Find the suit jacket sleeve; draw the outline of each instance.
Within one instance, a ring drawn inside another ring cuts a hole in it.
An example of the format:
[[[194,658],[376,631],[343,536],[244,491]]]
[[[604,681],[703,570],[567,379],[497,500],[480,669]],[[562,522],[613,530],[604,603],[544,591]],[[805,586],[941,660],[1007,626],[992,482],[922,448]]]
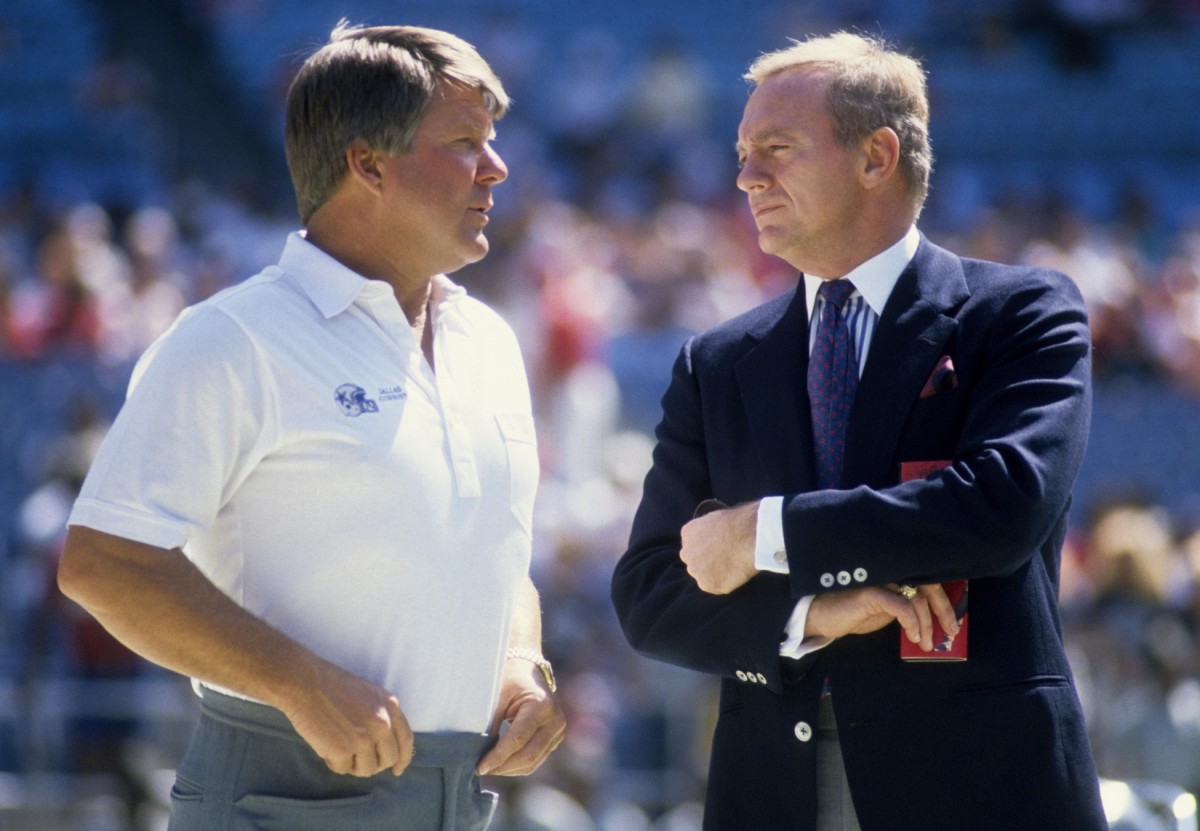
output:
[[[715,496],[709,475],[705,424],[701,412],[700,389],[692,363],[693,340],[686,344],[674,367],[671,383],[663,399],[663,417],[657,429],[653,465],[645,481],[642,501],[635,517],[628,550],[615,570],[612,587],[614,605],[628,640],[641,654],[691,669],[731,677],[740,671],[757,683],[779,690],[781,686],[779,647],[786,623],[795,605],[785,575],[762,573],[730,595],[714,596],[700,590],[680,559],[680,530],[702,500]]]
[[[791,588],[795,597],[829,591],[828,575],[848,570],[866,570],[868,585],[939,582],[959,578],[1003,577],[1018,570],[1062,528],[1073,483],[1083,458],[1090,417],[1090,341],[1084,304],[1073,282],[1057,272],[1002,268],[964,261],[971,296],[956,314],[956,331],[948,343],[959,373],[958,388],[927,399],[917,398],[922,376],[914,376],[912,401],[889,401],[885,406],[911,407],[884,481],[862,483],[849,489],[793,493],[785,497],[784,530],[789,557]],[[900,462],[944,459],[953,463],[937,474],[917,481],[898,483]],[[847,466],[856,464],[853,437],[847,444]],[[890,359],[873,344],[869,361]],[[852,420],[870,415],[857,406]]]

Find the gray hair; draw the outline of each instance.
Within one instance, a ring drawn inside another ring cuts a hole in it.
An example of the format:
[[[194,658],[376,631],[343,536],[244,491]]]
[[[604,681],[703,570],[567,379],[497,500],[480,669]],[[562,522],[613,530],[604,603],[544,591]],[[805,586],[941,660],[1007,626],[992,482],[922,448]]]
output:
[[[359,138],[375,149],[397,156],[410,151],[415,133],[440,82],[448,82],[480,90],[494,120],[505,115],[511,102],[494,72],[470,43],[444,31],[408,26],[352,27],[343,20],[332,31],[329,42],[309,57],[299,69],[287,94],[285,129],[286,154],[302,224],[307,224],[312,215],[336,190],[348,169],[344,152]]]
[[[892,50],[884,41],[846,32],[839,32],[832,35],[793,42],[793,46],[761,55],[750,66],[743,77],[755,86],[777,73],[795,69],[819,73],[828,78],[827,104],[836,139],[842,147],[853,148],[879,127],[890,127],[899,138],[900,152],[899,169],[917,206],[922,205],[927,194],[933,159],[928,130],[929,106],[924,70],[916,59]]]

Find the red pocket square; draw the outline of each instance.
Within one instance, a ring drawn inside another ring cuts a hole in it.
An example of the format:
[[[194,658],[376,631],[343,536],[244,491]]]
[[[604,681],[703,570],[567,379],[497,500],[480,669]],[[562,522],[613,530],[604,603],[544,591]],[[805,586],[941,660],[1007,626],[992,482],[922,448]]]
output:
[[[920,398],[926,398],[948,390],[956,389],[958,382],[952,359],[948,355],[944,355],[938,361],[922,389],[920,393]]]

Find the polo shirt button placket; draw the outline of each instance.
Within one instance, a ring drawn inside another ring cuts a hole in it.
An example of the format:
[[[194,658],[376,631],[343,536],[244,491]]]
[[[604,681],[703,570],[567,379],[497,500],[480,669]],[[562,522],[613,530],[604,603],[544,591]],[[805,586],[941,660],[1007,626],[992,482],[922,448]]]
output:
[[[444,360],[440,371],[436,376],[436,383],[442,417],[444,421],[455,478],[457,493],[462,497],[477,497],[480,493],[481,487],[470,435],[457,411],[457,402],[450,368]]]

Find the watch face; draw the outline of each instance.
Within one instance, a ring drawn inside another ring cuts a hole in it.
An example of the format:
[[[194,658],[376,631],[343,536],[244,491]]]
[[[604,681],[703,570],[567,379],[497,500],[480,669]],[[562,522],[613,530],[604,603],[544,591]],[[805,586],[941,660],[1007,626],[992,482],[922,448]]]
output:
[[[555,693],[557,689],[556,679],[552,667],[549,662],[543,659],[538,664],[546,681],[551,693]]]
[[[506,653],[507,657],[531,661],[541,672],[551,693],[555,693],[557,689],[556,681],[552,666],[542,655],[528,650],[509,648]]]

